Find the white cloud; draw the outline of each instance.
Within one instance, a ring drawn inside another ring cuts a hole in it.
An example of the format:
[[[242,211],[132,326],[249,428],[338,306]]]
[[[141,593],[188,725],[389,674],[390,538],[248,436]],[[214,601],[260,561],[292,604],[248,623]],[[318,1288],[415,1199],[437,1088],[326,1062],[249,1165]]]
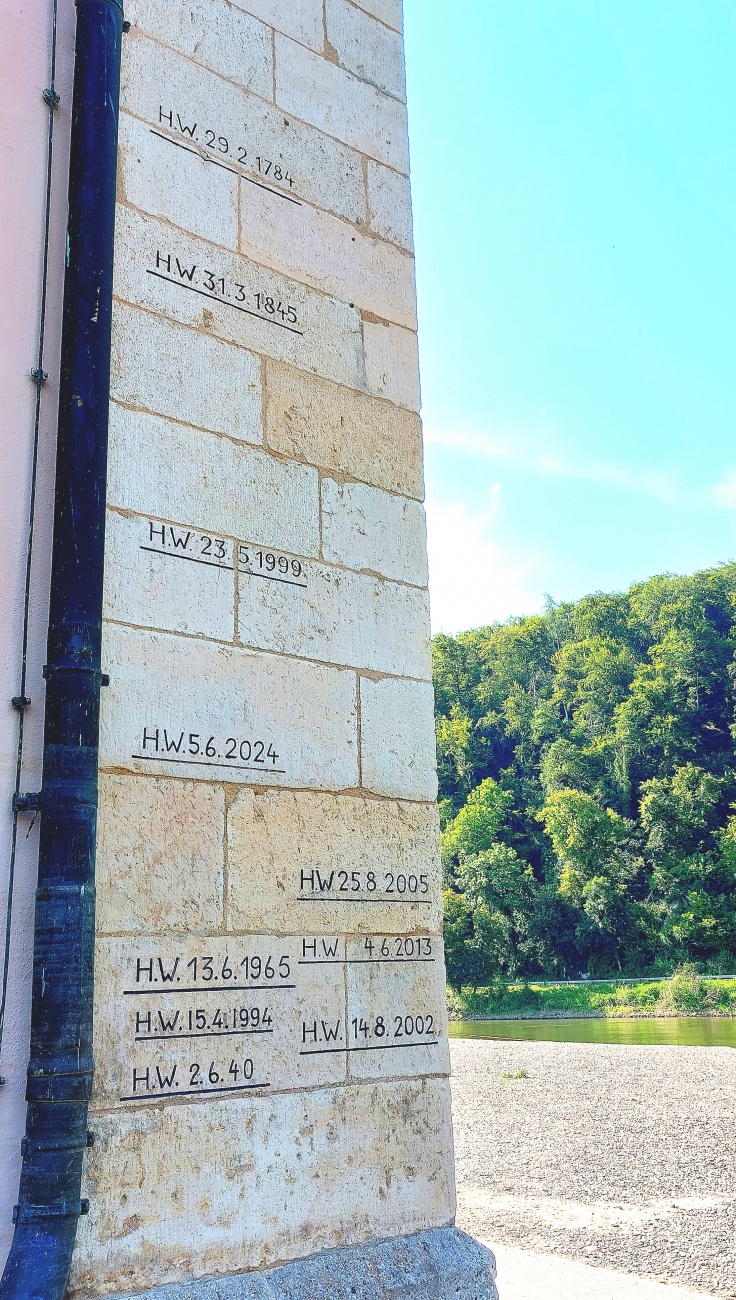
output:
[[[488,509],[473,513],[461,502],[428,498],[426,505],[427,515],[432,631],[451,634],[497,621],[503,621],[512,615],[533,613],[539,606],[539,594],[529,581],[537,566],[533,557],[519,555],[501,546],[491,535],[500,499],[500,485],[496,484],[491,490]]]
[[[580,459],[572,463],[552,453],[538,450],[528,438],[493,435],[481,430],[460,426],[441,429],[425,427],[425,443],[435,445],[478,456],[491,461],[504,461],[516,467],[541,476],[588,482],[596,482],[643,494],[664,502],[675,502],[679,495],[679,487],[675,480],[665,471],[649,468],[633,468],[611,462]]]

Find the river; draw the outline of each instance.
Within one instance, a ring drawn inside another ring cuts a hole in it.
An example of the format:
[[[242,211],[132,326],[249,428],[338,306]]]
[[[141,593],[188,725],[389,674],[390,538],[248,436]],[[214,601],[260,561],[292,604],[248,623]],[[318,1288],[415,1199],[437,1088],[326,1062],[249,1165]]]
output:
[[[504,1020],[450,1021],[449,1036],[459,1038],[488,1038],[521,1041],[550,1041],[555,1042],[649,1045],[736,1047],[736,1018],[702,1017],[674,1017],[670,1018],[631,1018]]]

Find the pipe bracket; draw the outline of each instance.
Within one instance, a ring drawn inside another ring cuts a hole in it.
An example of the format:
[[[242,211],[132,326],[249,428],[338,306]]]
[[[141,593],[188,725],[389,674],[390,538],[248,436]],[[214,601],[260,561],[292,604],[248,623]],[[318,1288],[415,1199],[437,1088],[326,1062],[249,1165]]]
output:
[[[27,792],[25,793],[15,792],[12,798],[12,808],[15,813],[34,812],[40,811],[42,806],[42,792]]]
[[[21,1223],[35,1223],[50,1218],[76,1218],[89,1213],[90,1204],[87,1198],[77,1201],[69,1202],[62,1200],[43,1205],[36,1205],[25,1203],[16,1204],[13,1208],[12,1219],[14,1225]]]
[[[44,680],[49,680],[55,673],[71,673],[80,674],[96,678],[101,686],[109,686],[110,682],[109,674],[103,672],[96,668],[77,663],[69,663],[59,662],[59,663],[43,665],[42,674]]]
[[[94,1136],[87,1131],[80,1140],[65,1140],[61,1138],[57,1143],[47,1139],[39,1140],[26,1136],[21,1140],[20,1147],[22,1156],[43,1152],[81,1152],[93,1145],[89,1138]]]

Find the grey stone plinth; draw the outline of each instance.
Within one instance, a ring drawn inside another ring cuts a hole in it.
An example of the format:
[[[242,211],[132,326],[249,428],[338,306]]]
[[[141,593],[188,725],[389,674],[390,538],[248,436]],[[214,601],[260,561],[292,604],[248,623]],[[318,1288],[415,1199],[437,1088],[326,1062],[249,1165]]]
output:
[[[117,1300],[499,1300],[495,1284],[495,1263],[493,1254],[455,1227],[422,1232],[415,1235],[331,1250],[260,1273],[179,1282]]]

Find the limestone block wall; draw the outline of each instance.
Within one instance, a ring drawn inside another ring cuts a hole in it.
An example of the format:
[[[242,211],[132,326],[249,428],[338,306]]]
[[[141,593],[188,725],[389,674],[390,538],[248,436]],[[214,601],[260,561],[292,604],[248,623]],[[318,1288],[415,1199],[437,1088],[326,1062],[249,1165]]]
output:
[[[415,301],[400,0],[190,0],[185,4],[128,0],[122,84],[103,664],[111,679],[103,699],[95,1024],[97,1069],[87,1187],[92,1212],[81,1224],[70,1292],[79,1297],[134,1290],[175,1279],[254,1269],[330,1247],[448,1224],[454,1212],[444,989]]]

